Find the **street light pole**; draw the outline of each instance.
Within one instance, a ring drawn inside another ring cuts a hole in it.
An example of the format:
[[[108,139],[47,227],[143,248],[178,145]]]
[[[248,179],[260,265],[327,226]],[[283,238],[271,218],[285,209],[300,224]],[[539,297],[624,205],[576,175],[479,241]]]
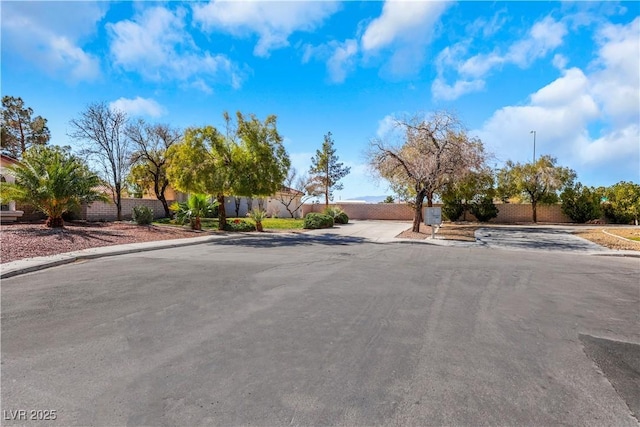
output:
[[[535,130],[531,130],[533,131],[529,132],[533,134],[533,163],[535,163],[535,159],[536,157],[535,153],[536,139],[536,132]]]

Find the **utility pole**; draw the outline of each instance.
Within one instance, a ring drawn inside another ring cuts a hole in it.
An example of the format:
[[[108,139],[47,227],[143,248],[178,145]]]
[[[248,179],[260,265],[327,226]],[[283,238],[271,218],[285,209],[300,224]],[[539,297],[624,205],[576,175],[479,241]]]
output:
[[[531,130],[533,131],[529,132],[533,134],[533,163],[535,163],[535,159],[536,157],[535,153],[536,141],[536,132],[535,130]]]

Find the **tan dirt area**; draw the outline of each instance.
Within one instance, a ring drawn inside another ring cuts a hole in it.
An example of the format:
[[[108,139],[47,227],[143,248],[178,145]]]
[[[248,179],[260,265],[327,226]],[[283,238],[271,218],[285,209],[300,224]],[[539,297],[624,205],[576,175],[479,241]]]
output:
[[[580,229],[572,233],[577,236],[588,240],[605,247],[618,250],[629,250],[640,251],[640,241],[626,240],[606,234],[609,233],[626,239],[635,238],[640,238],[640,228],[620,228],[609,227],[605,228],[598,228]]]

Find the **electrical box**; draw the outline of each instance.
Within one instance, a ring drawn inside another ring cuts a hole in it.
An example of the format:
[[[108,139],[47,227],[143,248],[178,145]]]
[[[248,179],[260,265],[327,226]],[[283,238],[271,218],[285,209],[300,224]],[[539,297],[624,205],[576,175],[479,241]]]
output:
[[[425,210],[425,225],[437,225],[439,226],[442,222],[442,214],[441,207],[427,207]]]

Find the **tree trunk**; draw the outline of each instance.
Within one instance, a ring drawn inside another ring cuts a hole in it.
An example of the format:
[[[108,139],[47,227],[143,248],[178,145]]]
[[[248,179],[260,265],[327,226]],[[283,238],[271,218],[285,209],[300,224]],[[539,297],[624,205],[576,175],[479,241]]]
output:
[[[163,206],[165,217],[170,218],[171,216],[171,212],[169,206],[165,197],[163,196],[165,195],[160,195],[159,197],[158,195],[158,200],[160,200]]]
[[[62,217],[48,217],[45,223],[46,227],[53,228],[63,228],[64,226],[64,222]]]
[[[415,203],[415,208],[413,224],[412,229],[413,232],[420,232],[420,226],[422,222],[422,207],[425,195],[425,192],[418,192],[416,196]]]
[[[226,216],[225,203],[225,199],[223,194],[219,193],[216,197],[217,197],[218,205],[218,217],[219,221],[218,230],[224,230],[226,226]]]
[[[263,232],[263,226],[261,221],[256,221],[256,230],[259,232]]]
[[[198,216],[196,216],[195,219],[193,229],[196,230],[200,231],[201,229],[201,218]]]
[[[537,200],[532,200],[532,213],[533,223],[537,223]]]
[[[238,218],[239,216],[239,212],[240,208],[241,200],[239,197],[235,196],[234,198],[235,206],[235,217]]]
[[[154,180],[154,189],[156,196],[157,199],[160,200],[163,206],[165,217],[170,218],[171,214],[168,203],[167,202],[164,193],[166,188],[168,184],[167,180],[160,189],[159,184],[157,180]]]
[[[116,186],[116,198],[117,216],[117,220],[120,221],[122,220],[122,213],[121,192],[121,185],[120,183],[116,183],[115,188]]]

